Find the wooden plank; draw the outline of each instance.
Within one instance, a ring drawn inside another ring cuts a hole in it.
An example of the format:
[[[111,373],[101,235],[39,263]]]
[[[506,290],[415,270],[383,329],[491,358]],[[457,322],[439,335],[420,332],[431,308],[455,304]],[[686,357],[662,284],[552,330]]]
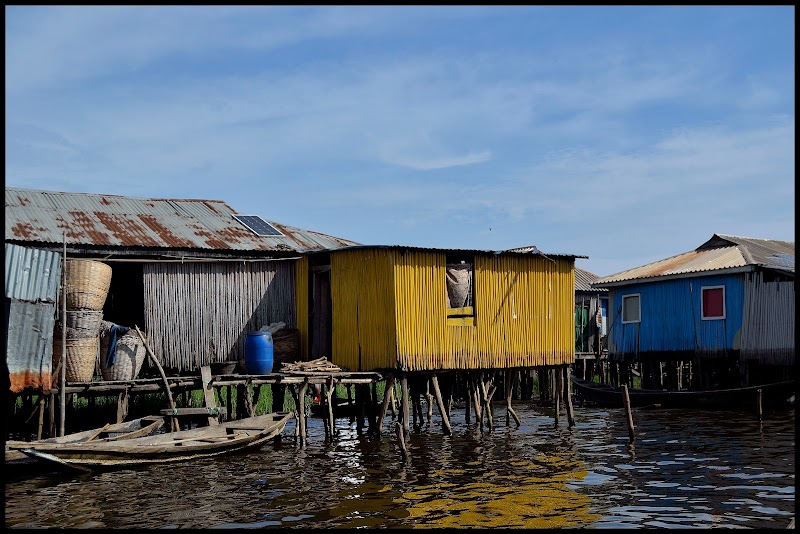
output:
[[[211,385],[211,371],[210,366],[202,366],[200,370],[201,372],[202,387],[205,401],[205,406],[209,408],[217,408],[213,388]],[[209,426],[215,426],[219,424],[218,417],[209,414],[208,421]]]
[[[173,408],[164,409],[160,410],[161,415],[170,416],[202,415],[212,416],[223,415],[228,414],[225,406],[221,407],[195,407]]]

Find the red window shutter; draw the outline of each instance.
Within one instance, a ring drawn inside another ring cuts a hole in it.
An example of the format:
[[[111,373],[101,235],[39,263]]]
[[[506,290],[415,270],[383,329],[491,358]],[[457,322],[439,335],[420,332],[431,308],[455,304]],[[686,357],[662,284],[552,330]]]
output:
[[[703,289],[703,318],[720,317],[724,316],[724,288],[715,288],[711,289]]]

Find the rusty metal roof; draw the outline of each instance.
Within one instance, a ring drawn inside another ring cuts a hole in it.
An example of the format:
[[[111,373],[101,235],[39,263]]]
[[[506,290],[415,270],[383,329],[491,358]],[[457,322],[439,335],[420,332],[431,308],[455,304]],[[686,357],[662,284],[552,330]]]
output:
[[[590,292],[594,293],[603,292],[608,292],[608,288],[593,288],[592,283],[600,279],[598,275],[577,267],[575,267],[575,292]]]
[[[503,250],[468,249],[429,247],[398,245],[352,245],[345,247],[338,247],[337,251],[357,249],[365,249],[388,248],[398,250],[409,250],[427,252],[461,253],[470,254],[491,255],[510,254],[526,254],[568,258],[586,258],[588,257],[566,253],[544,253],[534,246]],[[314,252],[330,252],[333,250],[315,250]]]
[[[735,269],[740,270],[751,270],[757,267],[762,267],[794,273],[794,243],[790,242],[730,236],[715,233],[712,238],[697,249],[602,278],[593,283],[593,287],[606,287],[632,281],[637,282],[655,278],[683,276],[715,271]]]
[[[67,244],[115,247],[134,247],[228,251],[271,251],[298,252],[320,249],[333,249],[358,243],[317,232],[298,228],[264,219],[285,235],[279,236],[258,236],[233,217],[237,212],[222,200],[140,198],[102,194],[70,193],[6,187],[5,221],[5,237],[7,241],[63,244],[65,230]]]

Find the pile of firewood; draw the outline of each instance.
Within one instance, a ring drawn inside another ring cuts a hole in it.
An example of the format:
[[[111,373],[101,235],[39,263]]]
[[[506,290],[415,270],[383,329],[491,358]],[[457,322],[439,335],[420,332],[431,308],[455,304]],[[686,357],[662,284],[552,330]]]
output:
[[[328,361],[326,357],[322,357],[311,361],[303,362],[284,363],[281,369],[282,372],[302,371],[321,372],[336,372],[341,371],[340,367]]]

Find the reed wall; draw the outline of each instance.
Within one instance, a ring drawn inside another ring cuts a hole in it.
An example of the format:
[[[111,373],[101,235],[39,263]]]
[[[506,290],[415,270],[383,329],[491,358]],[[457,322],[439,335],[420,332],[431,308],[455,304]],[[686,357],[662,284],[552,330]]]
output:
[[[274,322],[285,322],[287,327],[295,328],[296,320],[295,260],[251,262],[146,263],[143,268],[145,325],[151,347],[165,368],[192,371],[214,362],[244,360],[244,349],[247,333]]]

